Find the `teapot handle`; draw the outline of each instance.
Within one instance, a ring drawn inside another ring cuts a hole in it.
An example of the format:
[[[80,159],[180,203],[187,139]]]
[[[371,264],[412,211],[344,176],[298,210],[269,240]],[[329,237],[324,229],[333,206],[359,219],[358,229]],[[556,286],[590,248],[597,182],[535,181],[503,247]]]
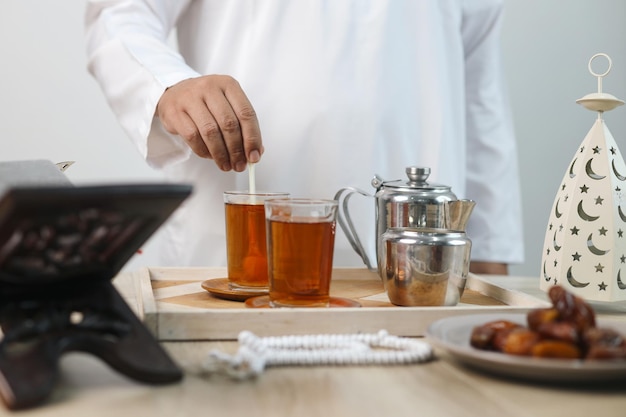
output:
[[[337,220],[340,226],[354,250],[362,259],[366,266],[370,270],[374,270],[365,250],[359,238],[350,216],[348,208],[348,202],[351,196],[355,194],[360,194],[367,197],[373,197],[373,196],[362,190],[352,187],[347,187],[339,190],[335,195],[334,200],[338,201],[338,213]]]

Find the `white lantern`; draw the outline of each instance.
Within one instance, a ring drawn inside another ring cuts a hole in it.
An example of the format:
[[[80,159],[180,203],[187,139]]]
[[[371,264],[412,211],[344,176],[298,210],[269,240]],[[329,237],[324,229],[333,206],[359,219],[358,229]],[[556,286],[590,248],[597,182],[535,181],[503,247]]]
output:
[[[589,70],[598,80],[598,92],[587,95],[576,102],[597,113],[597,119],[577,150],[564,176],[553,203],[543,247],[541,281],[540,288],[546,292],[552,285],[561,285],[573,293],[587,300],[600,301],[617,301],[626,300],[626,166],[616,143],[603,119],[603,113],[625,103],[611,95],[602,92],[602,79],[610,72],[612,64],[610,57],[605,54],[596,54],[589,61]],[[600,75],[592,70],[592,63],[598,56],[608,59],[608,69]]]

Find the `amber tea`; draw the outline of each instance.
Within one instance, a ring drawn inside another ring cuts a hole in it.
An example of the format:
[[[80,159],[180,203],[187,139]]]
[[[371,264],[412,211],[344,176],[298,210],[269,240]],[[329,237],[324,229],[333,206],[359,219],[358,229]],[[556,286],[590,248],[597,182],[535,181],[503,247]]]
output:
[[[225,206],[226,239],[227,251],[227,264],[229,285],[233,290],[266,291],[268,287],[267,247],[265,226],[264,203],[268,198],[284,197],[289,194],[283,193],[259,193],[253,194],[242,192],[228,192],[224,194]]]
[[[329,305],[329,293],[332,271],[335,229],[336,204],[334,201],[293,199],[285,200],[280,199],[266,203],[268,243],[269,283],[270,306],[275,307],[325,307]]]

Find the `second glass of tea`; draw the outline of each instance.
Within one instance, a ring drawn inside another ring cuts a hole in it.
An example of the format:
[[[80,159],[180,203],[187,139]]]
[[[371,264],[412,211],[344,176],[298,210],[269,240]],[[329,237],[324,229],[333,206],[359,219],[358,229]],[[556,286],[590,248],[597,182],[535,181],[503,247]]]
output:
[[[275,199],[266,201],[265,205],[267,224],[269,281],[269,307],[328,307],[330,302],[329,294],[332,271],[337,209],[337,200],[323,200],[294,198],[292,199]]]
[[[269,280],[268,279],[267,244],[264,205],[267,200],[278,198],[285,198],[290,195],[285,192],[264,192],[228,191],[224,193],[228,281],[230,290],[254,293],[267,293]]]

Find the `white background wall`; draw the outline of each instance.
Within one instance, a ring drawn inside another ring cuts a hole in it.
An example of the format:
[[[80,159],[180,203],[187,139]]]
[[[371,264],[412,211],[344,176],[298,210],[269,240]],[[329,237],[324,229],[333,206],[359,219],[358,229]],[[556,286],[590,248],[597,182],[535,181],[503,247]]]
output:
[[[576,104],[574,100],[596,90],[596,81],[587,71],[587,62],[596,52],[605,52],[613,58],[613,69],[604,83],[604,91],[626,100],[626,0],[507,0],[502,41],[510,95],[518,139],[524,211],[526,262],[511,269],[514,274],[538,276],[545,227],[556,190],[578,145],[592,125],[595,115]],[[76,184],[150,181],[159,180],[159,174],[148,168],[118,126],[95,83],[86,72],[83,39],[84,0],[61,1],[39,0],[4,0],[0,6],[0,160],[47,159],[55,162],[69,160],[78,161],[66,174]],[[622,152],[626,152],[626,107],[621,107],[606,115],[605,119]],[[144,254],[132,260],[127,267],[153,264],[153,255],[148,244]]]

